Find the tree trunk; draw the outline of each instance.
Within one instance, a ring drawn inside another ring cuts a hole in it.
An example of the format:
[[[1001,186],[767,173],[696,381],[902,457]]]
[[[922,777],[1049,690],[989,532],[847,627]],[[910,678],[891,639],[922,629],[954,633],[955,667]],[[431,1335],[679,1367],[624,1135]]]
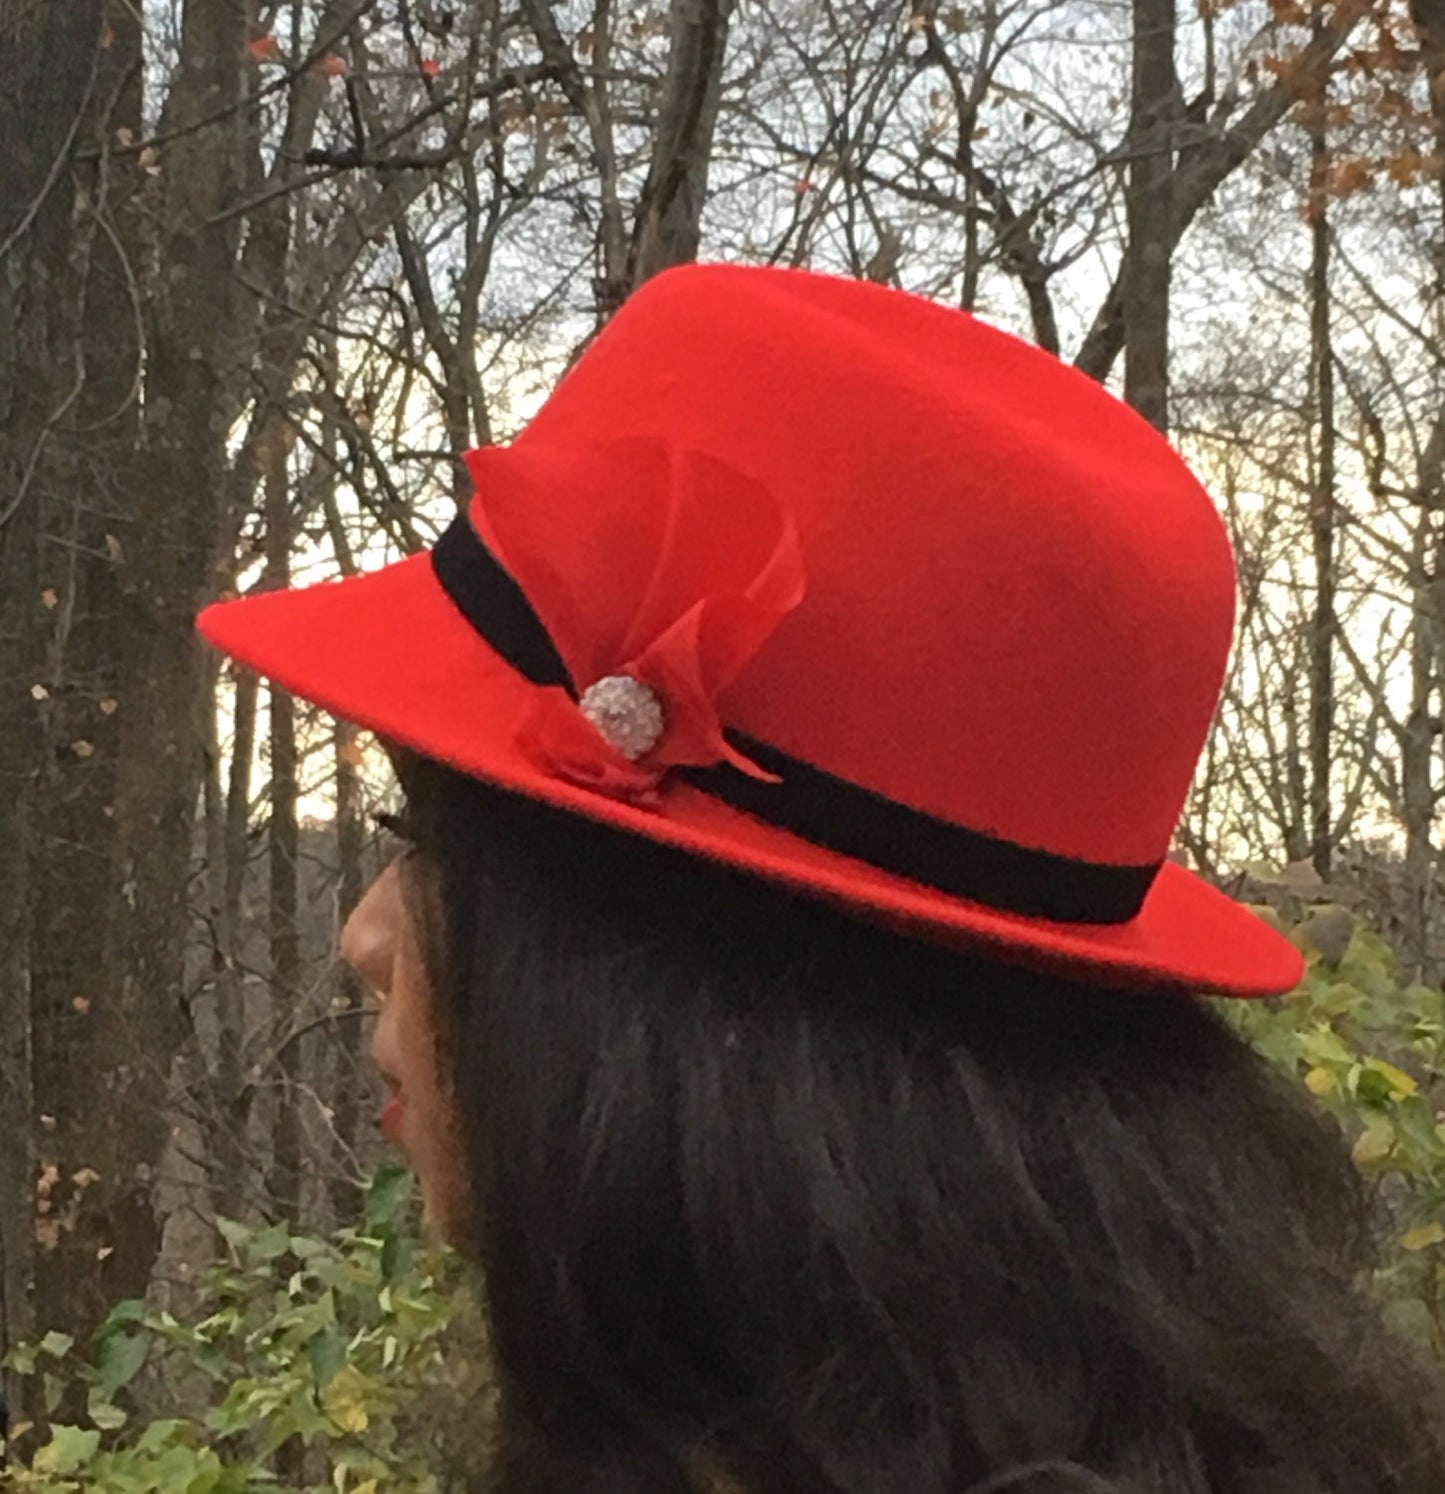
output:
[[[369,1093],[362,1053],[362,1016],[366,1005],[363,983],[347,963],[336,960],[335,992],[331,1001],[334,1071],[332,1083],[334,1160],[327,1190],[335,1225],[351,1222],[358,1213],[357,1152],[362,1132],[362,1098]],[[363,894],[366,832],[360,765],[359,731],[352,723],[336,720],[333,729],[336,852],[337,864],[336,927],[338,934]],[[312,470],[314,501],[324,519],[338,569],[343,576],[355,575],[358,570],[336,498],[337,427],[330,413],[338,401],[334,344],[328,341],[324,366],[328,391],[317,461]],[[474,372],[473,338],[462,336],[457,342],[469,350]]]
[[[243,1041],[246,1024],[246,991],[242,952],[242,901],[250,848],[249,830],[252,760],[254,752],[259,688],[259,678],[248,670],[237,670],[232,700],[232,739],[223,799],[220,805],[220,833],[209,854],[214,906],[216,1033],[216,1063],[210,1116],[212,1165],[211,1188],[213,1210],[229,1217],[243,1216],[250,1191],[248,1137],[252,1088],[243,1070]]]
[[[1333,65],[1336,57],[1370,10],[1369,0],[1337,0],[1317,34],[1292,60],[1290,66],[1237,117],[1231,117],[1223,100],[1206,123],[1202,139],[1177,158],[1171,192],[1171,223],[1168,245],[1171,256],[1195,218],[1227,178],[1243,164],[1302,97],[1307,97]],[[1125,260],[1096,315],[1075,360],[1076,366],[1099,381],[1107,379],[1125,343],[1126,316],[1123,281],[1128,265],[1127,249]],[[1424,0],[1425,4],[1438,5],[1441,0]]]
[[[161,157],[160,176],[150,179],[130,154],[99,162],[98,168],[156,195],[145,213],[146,233],[160,223],[159,259],[166,269],[132,302],[127,276],[145,259],[139,212],[125,226],[134,237],[126,264],[107,265],[103,282],[125,301],[110,330],[94,326],[96,343],[122,335],[128,382],[145,381],[144,421],[108,492],[117,528],[103,543],[103,568],[118,597],[107,623],[117,709],[113,791],[105,810],[106,886],[94,903],[67,890],[67,902],[104,928],[104,949],[86,1022],[62,1008],[56,1028],[66,1056],[48,1072],[47,1091],[77,1091],[83,1126],[62,1169],[89,1168],[100,1176],[81,1198],[67,1248],[49,1254],[37,1282],[51,1320],[79,1329],[117,1297],[145,1292],[162,1230],[152,1197],[157,1168],[171,1135],[167,1096],[176,1056],[187,1036],[183,974],[190,913],[188,886],[204,765],[206,668],[192,626],[197,603],[209,588],[226,457],[225,348],[237,223],[216,221],[239,181],[236,149],[249,6],[185,5],[178,58],[161,124],[173,137]],[[135,9],[120,2],[109,16],[101,55],[110,59],[125,28],[138,32]],[[144,328],[144,362],[126,334],[135,320]],[[105,119],[106,142],[114,138],[114,117]]]
[[[300,1218],[303,1139],[299,1106],[301,1090],[300,1041],[288,1035],[295,1025],[301,985],[301,966],[298,931],[299,891],[298,775],[295,702],[289,692],[273,684],[269,686],[270,730],[269,912],[270,982],[279,1051],[272,1165],[268,1185],[269,1198],[280,1216],[298,1223]],[[287,468],[287,443],[273,441],[265,479],[267,586],[278,589],[290,585],[292,530]]]
[[[42,536],[47,528],[41,504],[60,422],[76,375],[74,311],[78,279],[71,252],[75,232],[68,166],[70,125],[86,110],[94,88],[95,49],[101,23],[99,2],[58,7],[31,0],[0,0],[0,423],[0,846],[0,1075],[0,1120],[7,1142],[0,1150],[0,1354],[33,1332],[37,1167],[33,1086],[32,1013],[46,998],[33,963],[37,922],[43,927],[49,910],[39,896],[48,772],[45,757],[59,703],[45,682],[49,584],[43,565]]]
[[[1330,155],[1326,129],[1328,86],[1323,79],[1312,108],[1310,198],[1312,254],[1310,276],[1311,334],[1311,402],[1317,414],[1317,457],[1310,501],[1310,524],[1315,577],[1315,606],[1310,629],[1310,801],[1311,853],[1314,867],[1322,878],[1329,877],[1332,855],[1332,817],[1331,766],[1333,757],[1335,598],[1336,575],[1334,505],[1335,476],[1334,375],[1330,317],[1328,190]]]
[[[1175,245],[1173,192],[1174,178],[1173,128],[1178,108],[1178,84],[1175,68],[1175,0],[1133,0],[1132,98],[1128,141],[1129,159],[1126,204],[1128,235],[1122,274],[1126,400],[1162,431],[1168,431],[1169,323],[1172,258]]]
[[[25,42],[4,48],[13,70],[3,94],[0,155],[30,179],[24,192],[0,191],[8,205],[5,327],[0,340],[13,359],[3,378],[7,525],[3,595],[14,607],[15,668],[4,670],[15,696],[3,705],[6,795],[19,794],[17,854],[5,858],[22,887],[28,945],[6,955],[29,1009],[29,1079],[16,1087],[29,1100],[33,1130],[16,1144],[28,1175],[23,1196],[4,1207],[7,1275],[34,1245],[32,1300],[6,1319],[83,1332],[117,1297],[143,1293],[160,1239],[150,1191],[170,1131],[163,1102],[182,1028],[178,1003],[185,878],[194,800],[183,814],[182,860],[152,888],[143,874],[154,826],[137,811],[134,744],[149,722],[128,664],[132,635],[123,588],[138,424],[135,392],[141,355],[125,245],[134,228],[135,175],[97,146],[140,124],[140,29],[133,9],[109,3],[41,8],[20,18]],[[127,936],[175,915],[174,939]],[[154,738],[141,753],[151,781],[165,775]],[[154,978],[174,953],[169,982]]]
[[[632,242],[630,283],[634,288],[661,270],[696,259],[723,74],[733,0],[673,0],[671,7],[671,42],[648,174],[639,205]]]
[[[1438,620],[1439,599],[1431,572],[1442,560],[1442,546],[1436,535],[1436,516],[1423,505],[1418,513],[1413,550],[1413,601],[1410,644],[1411,674],[1411,707],[1401,735],[1401,812],[1406,834],[1405,873],[1406,903],[1401,954],[1414,979],[1433,982],[1438,975],[1431,957],[1430,936],[1433,873],[1435,792],[1433,781],[1434,741],[1432,713],[1440,646]]]
[[[1418,978],[1434,985],[1445,973],[1435,951],[1431,914],[1435,908],[1436,852],[1433,841],[1438,796],[1435,787],[1435,759],[1445,738],[1440,729],[1438,684],[1445,672],[1445,465],[1445,405],[1440,403],[1418,459],[1417,494],[1421,506],[1417,528],[1423,537],[1416,554],[1416,591],[1412,651],[1414,689],[1407,735],[1412,757],[1417,759],[1407,792],[1407,874],[1411,899],[1412,941],[1418,946]],[[1410,13],[1417,29],[1424,76],[1428,79],[1431,120],[1437,158],[1445,148],[1445,0],[1411,0]],[[1445,345],[1445,259],[1436,249],[1435,281],[1431,312],[1435,346]],[[1445,177],[1436,171],[1437,236],[1445,226]]]
[[[345,961],[338,963],[336,994],[332,1002],[337,1073],[334,1125],[337,1154],[330,1198],[338,1224],[354,1216],[358,1195],[352,1179],[361,1126],[362,1065],[360,1016],[365,1000],[361,980]],[[338,861],[337,924],[342,926],[362,897],[365,833],[358,759],[357,729],[348,723],[337,722],[334,735],[337,857]]]

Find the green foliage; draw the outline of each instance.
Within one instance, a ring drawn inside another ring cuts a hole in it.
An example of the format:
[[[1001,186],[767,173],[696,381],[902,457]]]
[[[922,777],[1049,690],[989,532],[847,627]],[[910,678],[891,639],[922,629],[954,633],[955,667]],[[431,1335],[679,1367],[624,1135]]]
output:
[[[1355,1161],[1375,1187],[1388,1234],[1375,1286],[1392,1326],[1445,1360],[1445,1111],[1445,998],[1438,989],[1409,981],[1387,941],[1340,908],[1313,908],[1299,925],[1284,928],[1309,961],[1306,978],[1295,993],[1276,1002],[1221,1002],[1233,1024],[1259,1051],[1306,1086],[1343,1126]]]
[[[55,1333],[12,1352],[7,1364],[37,1384],[50,1414],[77,1384],[85,1388],[85,1422],[49,1424],[46,1439],[9,1476],[12,1489],[91,1494],[242,1494],[293,1489],[332,1494],[441,1494],[441,1401],[486,1406],[478,1314],[454,1257],[414,1242],[408,1174],[390,1167],[373,1180],[363,1224],[327,1242],[292,1233],[284,1222],[259,1230],[220,1220],[228,1258],[206,1274],[194,1311],[183,1318],[133,1301],[119,1303],[99,1330],[91,1356],[81,1357],[67,1335]],[[189,1407],[187,1414],[147,1420],[142,1407]]]

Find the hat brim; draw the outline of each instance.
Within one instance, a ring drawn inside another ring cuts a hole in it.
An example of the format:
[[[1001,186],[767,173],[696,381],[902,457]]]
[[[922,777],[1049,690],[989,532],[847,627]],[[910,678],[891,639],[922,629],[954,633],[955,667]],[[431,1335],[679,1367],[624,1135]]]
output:
[[[515,747],[516,728],[536,689],[482,640],[442,590],[424,553],[356,577],[214,604],[201,613],[197,627],[214,645],[302,698],[414,751],[510,790],[854,908],[913,931],[1014,962],[1119,987],[1166,987],[1237,996],[1281,994],[1297,985],[1305,969],[1299,951],[1267,922],[1174,862],[1165,862],[1139,914],[1125,924],[1065,924],[1005,913],[928,888],[820,847],[741,812],[680,781],[664,781],[656,807],[644,807],[549,776]]]

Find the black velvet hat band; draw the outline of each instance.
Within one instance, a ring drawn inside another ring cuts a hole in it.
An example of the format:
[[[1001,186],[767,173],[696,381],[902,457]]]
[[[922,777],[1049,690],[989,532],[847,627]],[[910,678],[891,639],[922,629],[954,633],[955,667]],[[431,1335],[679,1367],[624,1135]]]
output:
[[[670,770],[700,790],[741,811],[817,845],[933,889],[1004,912],[1068,923],[1119,924],[1136,917],[1162,863],[1122,866],[1094,863],[1027,847],[936,818],[839,777],[739,732],[726,732],[730,744],[781,781],[768,784],[727,765]],[[562,687],[576,698],[578,690],[547,632],[518,585],[490,553],[463,513],[448,527],[431,554],[434,571],[444,591],[475,630],[509,665],[537,685]]]

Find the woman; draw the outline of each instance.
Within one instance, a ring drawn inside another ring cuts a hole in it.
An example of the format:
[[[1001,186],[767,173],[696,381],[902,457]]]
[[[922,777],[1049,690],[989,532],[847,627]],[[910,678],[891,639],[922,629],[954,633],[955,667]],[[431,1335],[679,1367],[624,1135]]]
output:
[[[503,1400],[491,1485],[501,1491],[1112,1492],[1126,1494],[1372,1494],[1445,1489],[1445,1451],[1432,1390],[1354,1292],[1367,1252],[1362,1193],[1335,1136],[1190,994],[1268,995],[1296,984],[1301,961],[1289,943],[1166,857],[1223,676],[1232,625],[1233,561],[1211,501],[1155,431],[1080,374],[969,317],[890,290],[796,272],[697,266],[658,277],[626,304],[514,445],[469,454],[478,496],[432,551],[353,581],[219,605],[200,624],[220,647],[395,744],[412,852],[373,886],[346,928],[344,952],[382,996],[374,1052],[396,1095],[388,1113],[438,1224],[483,1267]]]

